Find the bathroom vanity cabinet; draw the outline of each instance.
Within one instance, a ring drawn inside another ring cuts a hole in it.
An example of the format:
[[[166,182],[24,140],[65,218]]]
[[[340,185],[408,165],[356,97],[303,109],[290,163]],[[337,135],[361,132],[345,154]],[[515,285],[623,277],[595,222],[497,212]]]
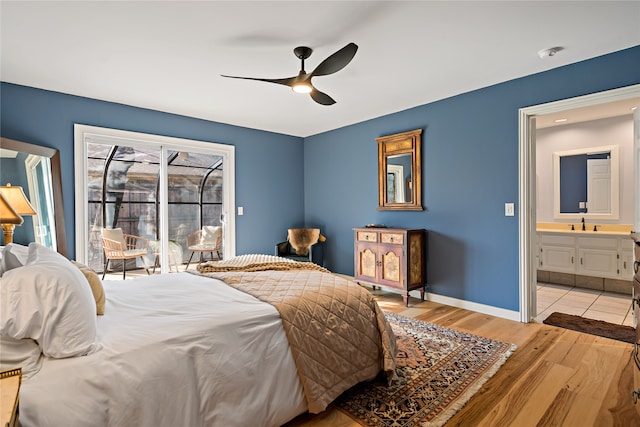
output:
[[[538,269],[548,271],[623,280],[631,280],[633,276],[633,242],[628,235],[616,235],[606,234],[598,235],[594,233],[576,235],[571,233],[547,232],[538,232]]]
[[[423,229],[387,228],[366,227],[354,229],[354,261],[355,281],[389,287],[401,290],[405,305],[408,306],[408,294],[410,290],[419,289],[422,301],[424,299],[426,280],[426,240],[427,232]]]

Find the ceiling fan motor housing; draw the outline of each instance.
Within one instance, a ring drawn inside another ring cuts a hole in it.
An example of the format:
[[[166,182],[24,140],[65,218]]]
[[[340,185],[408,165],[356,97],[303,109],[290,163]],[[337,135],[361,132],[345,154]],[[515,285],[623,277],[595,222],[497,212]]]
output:
[[[314,51],[310,48],[305,46],[299,46],[294,49],[294,53],[299,59],[304,60],[308,58],[311,54]]]

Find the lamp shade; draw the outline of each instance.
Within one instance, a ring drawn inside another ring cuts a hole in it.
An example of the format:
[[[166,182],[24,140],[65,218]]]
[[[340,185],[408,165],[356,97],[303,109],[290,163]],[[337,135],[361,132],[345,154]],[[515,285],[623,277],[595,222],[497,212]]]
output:
[[[23,218],[11,207],[2,194],[0,194],[0,223],[5,224],[10,224],[21,225],[23,222]]]
[[[35,210],[26,197],[21,186],[12,186],[9,183],[5,186],[0,186],[0,194],[12,209],[19,215],[35,215],[36,211]]]

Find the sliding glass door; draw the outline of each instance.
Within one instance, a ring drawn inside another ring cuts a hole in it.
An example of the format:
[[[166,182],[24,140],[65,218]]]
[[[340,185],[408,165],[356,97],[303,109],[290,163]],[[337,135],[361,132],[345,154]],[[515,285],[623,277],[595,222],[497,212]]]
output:
[[[76,238],[77,256],[96,271],[102,271],[105,261],[101,237],[104,229],[121,229],[123,233],[146,239],[148,246],[146,264],[162,272],[183,271],[190,254],[186,242],[188,235],[207,225],[223,226],[223,244],[220,252],[224,256],[234,256],[235,248],[233,221],[225,221],[227,211],[233,212],[233,147],[224,145],[76,125],[76,175],[85,178],[76,184],[76,211],[78,220]],[[128,260],[127,270],[143,266],[142,260]]]

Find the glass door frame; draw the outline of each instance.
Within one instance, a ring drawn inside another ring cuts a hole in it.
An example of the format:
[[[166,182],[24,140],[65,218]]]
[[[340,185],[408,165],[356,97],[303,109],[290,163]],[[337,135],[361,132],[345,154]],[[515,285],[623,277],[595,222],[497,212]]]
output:
[[[76,258],[79,262],[85,263],[88,257],[89,228],[88,209],[88,163],[87,142],[92,136],[96,139],[103,138],[116,141],[121,145],[136,147],[157,149],[161,151],[159,206],[161,245],[161,273],[167,273],[169,264],[168,253],[169,244],[168,215],[168,184],[167,169],[168,151],[189,151],[223,157],[223,251],[223,259],[235,256],[235,147],[231,145],[150,134],[77,124],[74,125],[75,202]]]

